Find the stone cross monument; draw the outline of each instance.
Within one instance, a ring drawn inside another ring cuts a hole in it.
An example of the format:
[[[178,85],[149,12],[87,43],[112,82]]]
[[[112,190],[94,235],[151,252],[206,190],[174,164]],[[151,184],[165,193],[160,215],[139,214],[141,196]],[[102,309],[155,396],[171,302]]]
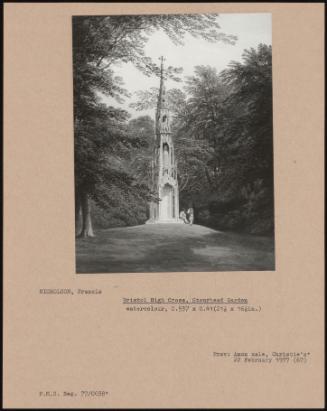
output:
[[[154,157],[152,163],[153,190],[157,195],[159,202],[154,201],[150,202],[150,217],[147,223],[183,223],[179,218],[179,196],[177,176],[177,169],[173,143],[171,135],[170,121],[168,101],[166,93],[163,62],[164,58],[160,56],[161,64],[160,85],[156,113],[156,131]]]

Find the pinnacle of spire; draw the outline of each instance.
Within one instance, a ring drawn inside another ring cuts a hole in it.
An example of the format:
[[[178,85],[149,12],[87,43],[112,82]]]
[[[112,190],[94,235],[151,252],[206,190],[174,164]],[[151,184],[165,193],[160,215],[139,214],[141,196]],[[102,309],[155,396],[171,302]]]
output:
[[[164,62],[166,59],[162,56],[158,58],[161,62],[160,77],[160,86],[158,100],[158,109],[159,111],[166,106],[165,92],[166,94],[164,79]]]
[[[160,62],[161,60],[161,78],[163,75],[163,63],[166,59],[162,56],[160,57],[159,58]]]

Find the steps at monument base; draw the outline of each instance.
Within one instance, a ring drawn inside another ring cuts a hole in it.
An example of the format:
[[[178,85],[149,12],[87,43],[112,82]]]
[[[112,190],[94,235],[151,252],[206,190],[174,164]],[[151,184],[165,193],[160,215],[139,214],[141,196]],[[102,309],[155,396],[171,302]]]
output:
[[[179,219],[168,219],[166,220],[148,220],[144,223],[147,224],[185,224],[183,220]]]

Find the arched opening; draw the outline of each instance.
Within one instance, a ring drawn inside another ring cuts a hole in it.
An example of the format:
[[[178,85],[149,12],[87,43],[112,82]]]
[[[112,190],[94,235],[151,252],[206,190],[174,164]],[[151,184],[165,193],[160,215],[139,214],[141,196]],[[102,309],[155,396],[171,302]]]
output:
[[[175,211],[174,208],[174,195],[173,188],[171,185],[167,184],[163,187],[161,195],[160,217],[160,219],[166,220],[174,218]]]
[[[169,159],[169,145],[166,143],[164,143],[163,146],[163,164],[164,174],[169,172],[168,171],[170,162]]]
[[[162,122],[165,122],[167,118],[167,117],[165,114],[162,118]]]

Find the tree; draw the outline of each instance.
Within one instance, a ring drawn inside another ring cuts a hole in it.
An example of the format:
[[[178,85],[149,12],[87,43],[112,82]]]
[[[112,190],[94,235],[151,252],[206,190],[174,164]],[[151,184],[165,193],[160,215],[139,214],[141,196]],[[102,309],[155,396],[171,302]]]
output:
[[[221,41],[232,44],[237,40],[236,36],[228,35],[221,32],[217,18],[218,14],[167,14],[165,15],[136,15],[114,16],[79,16],[73,18],[73,34],[75,61],[82,63],[89,63],[94,69],[105,70],[118,61],[125,62],[131,62],[146,74],[159,74],[159,68],[149,57],[145,56],[144,47],[151,34],[158,30],[162,30],[171,40],[174,44],[182,45],[186,34],[205,39],[210,42]],[[167,75],[172,75],[176,72],[173,67],[168,67]]]
[[[91,219],[91,199],[100,204],[104,204],[108,199],[108,180],[112,184],[120,186],[127,185],[131,182],[131,179],[125,171],[122,162],[118,159],[126,154],[131,143],[128,138],[124,123],[127,116],[126,112],[99,104],[93,111],[92,116],[89,116],[82,120],[75,122],[75,135],[79,136],[75,140],[75,194],[76,226],[81,212],[82,216],[82,226],[80,236],[86,237],[93,236],[93,231]]]
[[[185,92],[188,97],[183,105],[181,104],[173,125],[174,137],[178,159],[178,169],[181,191],[181,200],[194,203],[201,203],[203,198],[208,198],[216,188],[216,176],[220,168],[220,158],[222,154],[220,147],[220,140],[219,123],[221,119],[222,104],[226,96],[226,87],[221,83],[216,69],[208,66],[197,66],[193,76],[187,77],[184,88]]]
[[[207,213],[205,223],[222,228],[245,229],[252,232],[270,232],[273,228],[273,183],[272,108],[271,55],[271,46],[259,45],[258,49],[244,50],[243,62],[232,62],[222,73],[218,73],[213,67],[199,66],[195,68],[194,75],[186,79],[184,90],[187,96],[176,117],[173,125],[175,146],[178,159],[178,170],[181,193],[180,198],[182,202],[194,202]]]
[[[128,133],[134,140],[138,140],[139,145],[130,151],[130,155],[131,159],[130,166],[133,170],[134,175],[138,182],[147,186],[150,187],[151,183],[151,162],[153,155],[153,151],[155,144],[155,127],[154,120],[149,116],[141,116],[137,118],[130,120],[128,124]]]
[[[227,69],[222,72],[221,77],[225,84],[229,85],[231,91],[225,102],[226,112],[229,111],[233,116],[233,122],[238,124],[238,131],[235,127],[231,127],[231,115],[225,123],[225,132],[226,138],[232,142],[241,144],[239,155],[233,156],[235,162],[237,162],[242,169],[243,181],[249,179],[261,178],[268,187],[272,188],[273,183],[272,130],[273,132],[272,115],[272,53],[271,46],[260,44],[257,50],[253,49],[245,50],[243,56],[243,63],[236,62],[232,62]]]
[[[271,46],[260,44],[257,49],[244,50],[243,62],[233,62],[221,74],[222,81],[231,89],[224,105],[224,121],[222,129],[224,136],[226,150],[225,165],[225,171],[222,179],[222,183],[231,196],[238,197],[241,205],[239,209],[240,222],[252,232],[272,231],[274,226],[273,168],[273,118],[272,95],[272,51]]]

